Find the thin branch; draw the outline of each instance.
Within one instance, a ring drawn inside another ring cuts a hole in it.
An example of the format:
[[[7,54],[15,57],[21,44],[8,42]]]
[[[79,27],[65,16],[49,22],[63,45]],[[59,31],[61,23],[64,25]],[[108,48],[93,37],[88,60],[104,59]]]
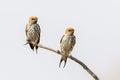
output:
[[[79,64],[92,76],[95,80],[99,80],[99,77],[98,79],[97,75],[94,74],[83,62],[70,55],[70,56],[67,57]],[[51,48],[44,46],[40,44],[36,45],[40,48],[41,48],[51,51],[60,55],[62,55],[60,51],[59,50],[55,50]],[[26,42],[25,45],[29,43],[27,42]]]
[[[79,60],[72,56],[69,56],[70,59],[76,62],[82,66],[95,80],[99,80],[99,77],[98,79],[97,75],[94,74],[83,62]]]

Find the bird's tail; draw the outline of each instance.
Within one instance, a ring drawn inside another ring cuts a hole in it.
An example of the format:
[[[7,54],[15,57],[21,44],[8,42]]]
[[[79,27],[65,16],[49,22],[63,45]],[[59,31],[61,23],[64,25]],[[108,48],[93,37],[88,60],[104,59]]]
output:
[[[34,45],[30,43],[29,44],[31,49],[34,51]]]
[[[36,46],[36,54],[37,52],[38,46]]]
[[[65,67],[67,60],[67,56],[64,56],[62,55],[59,65],[60,68],[62,61],[64,61],[64,64],[63,69]]]

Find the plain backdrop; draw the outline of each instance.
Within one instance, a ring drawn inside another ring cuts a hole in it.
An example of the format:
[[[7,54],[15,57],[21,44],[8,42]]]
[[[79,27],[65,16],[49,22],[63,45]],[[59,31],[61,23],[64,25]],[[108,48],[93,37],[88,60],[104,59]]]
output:
[[[42,32],[41,33],[41,39],[40,43],[44,45],[55,49],[59,49],[59,43],[62,36],[64,32],[67,27],[71,27],[75,28],[76,44],[71,54],[78,59],[82,61],[102,80],[120,80],[120,0],[18,0],[0,0],[0,80],[94,80],[82,67],[73,61],[69,59],[68,60],[65,68],[59,68],[60,55],[55,54],[52,52],[42,49],[38,49],[38,54],[32,51],[28,45],[24,45],[26,37],[25,32],[25,27],[28,22],[28,18],[33,15],[38,17],[38,23],[41,27]]]

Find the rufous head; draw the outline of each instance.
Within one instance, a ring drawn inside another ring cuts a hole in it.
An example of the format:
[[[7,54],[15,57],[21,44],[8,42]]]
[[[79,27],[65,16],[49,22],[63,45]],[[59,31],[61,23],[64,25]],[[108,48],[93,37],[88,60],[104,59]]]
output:
[[[37,23],[38,19],[36,16],[32,16],[30,17],[29,18],[29,23],[33,24]]]
[[[74,32],[74,28],[70,27],[69,27],[67,28],[66,29],[65,34],[73,34]]]

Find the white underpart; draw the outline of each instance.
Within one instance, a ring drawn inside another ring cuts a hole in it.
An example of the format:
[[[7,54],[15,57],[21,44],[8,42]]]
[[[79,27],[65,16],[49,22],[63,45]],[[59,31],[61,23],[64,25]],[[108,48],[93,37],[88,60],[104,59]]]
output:
[[[39,36],[38,26],[39,27],[37,24],[32,24],[34,25],[28,26],[29,27],[27,35],[28,39],[29,40],[35,43],[37,43],[37,42],[39,38],[38,36]]]
[[[72,36],[65,35],[63,38],[63,39],[60,46],[61,48],[62,53],[63,51],[63,54],[68,55],[70,54],[72,45],[71,42]]]

